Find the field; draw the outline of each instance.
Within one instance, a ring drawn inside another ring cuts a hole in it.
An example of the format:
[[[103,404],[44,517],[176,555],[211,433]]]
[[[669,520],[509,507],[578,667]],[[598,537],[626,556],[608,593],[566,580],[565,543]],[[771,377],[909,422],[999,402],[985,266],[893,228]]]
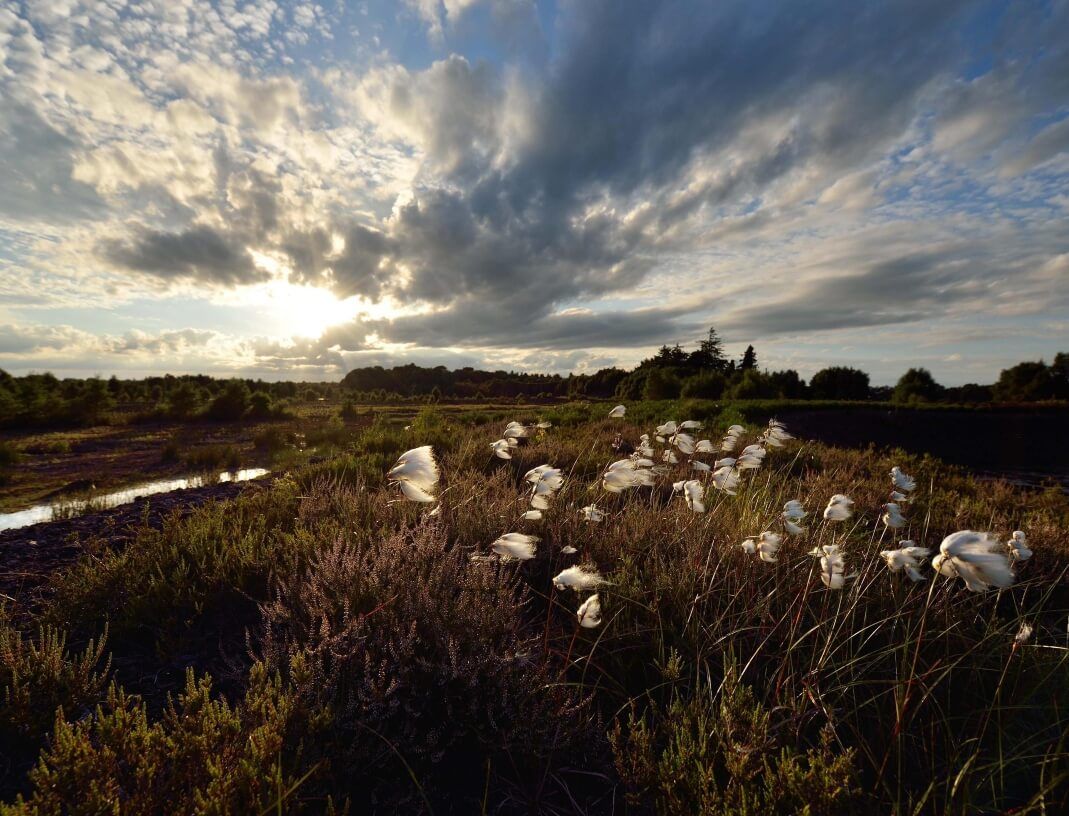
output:
[[[837,449],[799,438],[769,449],[760,467],[741,472],[736,496],[714,489],[689,461],[712,462],[717,454],[684,454],[649,486],[610,494],[602,485],[604,470],[666,419],[704,421],[695,437],[719,443],[730,424],[745,425],[738,449],[760,440],[765,415],[699,401],[629,404],[625,418],[608,419],[606,404],[371,409],[343,424],[327,408],[263,426],[220,426],[160,465],[175,428],[97,430],[119,458],[134,432],[145,436],[139,475],[186,467],[195,448],[234,445],[243,465],[262,456],[271,478],[178,512],[79,533],[68,558],[25,593],[9,589],[0,630],[0,813],[488,813],[609,814],[1062,813],[1069,807],[1069,592],[1069,499],[1062,493],[978,480],[937,460],[898,452]],[[880,553],[907,538],[936,552],[944,537],[958,530],[989,531],[1001,541],[1022,529],[1036,555],[1015,565],[1013,586],[977,593],[923,565],[921,582],[889,571]],[[21,474],[19,502],[93,476],[94,451],[73,438],[52,453],[56,467]],[[403,451],[430,444],[441,468],[433,503],[408,502],[386,475]],[[895,464],[917,479],[901,530],[888,530],[880,519]],[[540,520],[527,520],[532,488],[523,475],[544,462],[561,469],[563,480]],[[510,531],[539,537],[533,559],[505,560],[490,545]],[[811,549],[838,545],[845,560],[843,587],[829,589]],[[547,423],[499,459],[490,448],[510,420]],[[605,582],[582,591],[555,588],[553,577],[575,564],[595,568]],[[764,561],[739,546],[766,530],[785,535],[775,561]],[[805,505],[804,532],[786,536],[781,511],[790,499]],[[705,512],[693,510],[672,482],[702,478]],[[834,493],[853,498],[853,515],[836,523],[820,516]],[[580,627],[576,610],[597,590],[601,623]],[[605,518],[588,522],[579,509],[596,503]],[[127,465],[109,468],[116,485]]]

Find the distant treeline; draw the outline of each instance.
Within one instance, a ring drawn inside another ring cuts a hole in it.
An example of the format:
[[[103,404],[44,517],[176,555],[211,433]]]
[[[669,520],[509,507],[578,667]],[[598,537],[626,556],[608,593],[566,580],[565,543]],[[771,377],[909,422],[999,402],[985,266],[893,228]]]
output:
[[[553,375],[481,370],[470,368],[423,367],[411,364],[389,368],[378,366],[353,369],[341,381],[355,398],[371,401],[420,397],[468,400],[488,400],[519,397],[655,400],[680,398],[868,400],[909,404],[938,402],[960,404],[995,402],[1031,402],[1069,398],[1069,354],[1059,352],[1050,366],[1042,362],[1024,362],[1003,371],[996,383],[943,387],[923,368],[913,368],[902,376],[896,386],[871,386],[868,373],[855,368],[838,366],[821,369],[807,382],[794,370],[762,370],[754,347],[749,345],[739,360],[727,357],[715,329],[710,329],[708,336],[691,352],[679,346],[664,346],[631,371],[609,367],[590,374]]]
[[[1033,402],[1069,399],[1069,353],[1056,353],[1052,363],[1024,362],[1002,371],[996,383],[943,387],[923,368],[908,369],[895,386],[871,386],[868,373],[855,368],[838,366],[821,369],[807,382],[794,370],[765,370],[752,344],[738,360],[728,357],[714,328],[706,338],[692,350],[666,345],[631,371],[609,367],[590,374],[557,375],[406,365],[389,368],[378,366],[353,369],[338,383],[267,382],[247,379],[219,380],[206,375],[148,377],[140,380],[100,379],[59,379],[48,373],[14,377],[0,370],[0,427],[31,427],[96,424],[121,411],[127,419],[203,419],[224,421],[285,416],[293,403],[330,399],[350,403],[413,400],[430,402],[581,399],[660,400],[676,398],[866,400],[911,404],[924,403],[972,404]]]
[[[241,379],[218,379],[206,375],[164,376],[132,380],[92,378],[80,379],[70,378],[60,379],[48,372],[17,377],[0,370],[0,427],[49,427],[99,424],[118,411],[133,420],[171,419],[186,420],[197,418],[227,421],[249,418],[269,418],[285,415],[287,403],[301,399],[316,400],[338,388],[332,384],[281,382]]]

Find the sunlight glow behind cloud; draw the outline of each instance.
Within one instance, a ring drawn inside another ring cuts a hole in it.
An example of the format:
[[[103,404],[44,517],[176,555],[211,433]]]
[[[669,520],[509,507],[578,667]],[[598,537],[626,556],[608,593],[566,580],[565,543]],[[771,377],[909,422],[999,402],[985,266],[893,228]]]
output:
[[[539,3],[522,0],[343,4],[81,1],[25,3],[0,10],[0,367],[16,372],[45,368],[67,371],[202,370],[334,378],[361,360],[576,369],[633,363],[662,343],[693,342],[715,323],[735,352],[754,342],[764,366],[795,366],[805,377],[826,364],[858,364],[886,383],[910,365],[927,364],[944,383],[991,379],[1002,365],[1058,351],[1069,314],[1069,196],[1069,5],[1059,0],[859,4],[824,0],[789,9],[778,3],[627,2]]]

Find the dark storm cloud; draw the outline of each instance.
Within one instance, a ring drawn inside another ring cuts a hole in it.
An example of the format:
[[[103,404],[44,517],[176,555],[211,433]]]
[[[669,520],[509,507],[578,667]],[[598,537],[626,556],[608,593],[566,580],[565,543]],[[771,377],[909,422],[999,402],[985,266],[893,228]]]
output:
[[[248,284],[265,280],[270,276],[256,267],[242,242],[236,241],[229,235],[207,226],[195,226],[183,231],[175,233],[145,229],[128,242],[110,241],[103,246],[104,255],[115,264],[167,280],[185,279],[224,285]]]
[[[687,235],[728,242],[729,230],[758,229],[778,207],[776,185],[796,184],[796,201],[814,200],[832,183],[884,159],[918,123],[929,123],[948,143],[988,155],[1008,139],[1023,140],[1004,166],[1027,169],[1056,156],[1065,148],[1065,128],[1050,115],[1069,104],[1067,46],[1058,33],[1066,6],[1051,6],[1048,13],[1006,14],[1007,4],[961,0],[858,3],[824,0],[808,3],[592,0],[562,5],[555,54],[545,65],[508,77],[494,65],[451,56],[419,72],[387,67],[364,89],[387,137],[417,141],[424,161],[408,200],[376,224],[324,212],[317,227],[289,213],[279,182],[234,166],[225,144],[216,152],[217,201],[207,203],[221,215],[227,231],[197,226],[178,232],[145,231],[104,248],[114,262],[155,276],[236,285],[263,279],[245,248],[282,250],[291,262],[293,281],[331,287],[336,294],[432,305],[433,311],[396,320],[355,324],[323,348],[361,349],[369,326],[385,340],[427,345],[569,349],[644,345],[676,337],[710,318],[711,302],[631,313],[560,312],[562,306],[629,292],[653,270],[667,248],[688,250]],[[726,318],[780,332],[899,323],[934,316],[969,297],[971,269],[951,259],[915,250],[890,263],[860,257],[854,274],[803,286],[797,295],[763,308],[735,312]],[[1013,121],[995,133],[976,114]],[[1001,18],[991,41],[974,33]],[[991,77],[967,79],[982,61]],[[335,255],[333,235],[345,237],[345,249]],[[947,106],[942,121],[931,104]]]
[[[699,325],[687,317],[687,309],[675,308],[598,312],[581,310],[542,315],[522,316],[510,313],[497,313],[478,304],[468,302],[446,312],[397,318],[392,321],[367,322],[363,325],[395,341],[429,347],[468,345],[476,347],[498,347],[561,350],[614,347],[644,347],[673,338],[698,335]]]
[[[858,4],[648,3],[604,2],[571,5],[559,57],[532,98],[526,117],[532,129],[520,148],[489,149],[486,126],[474,137],[449,123],[450,111],[465,112],[485,101],[464,78],[465,64],[450,64],[453,81],[436,85],[437,126],[452,139],[430,143],[441,168],[458,168],[448,189],[423,191],[390,223],[388,259],[403,264],[411,276],[402,297],[445,304],[447,309],[398,321],[382,332],[390,339],[432,344],[521,345],[580,348],[596,342],[627,346],[626,331],[583,330],[582,321],[549,318],[558,304],[630,289],[652,268],[659,238],[704,208],[743,204],[781,178],[813,170],[829,182],[882,156],[922,112],[922,98],[933,80],[960,69],[970,52],[959,34],[980,8],[967,2]],[[783,325],[867,325],[911,320],[940,302],[923,300],[926,310],[880,301],[889,271],[868,271],[835,287],[817,285],[815,296],[834,296],[839,308],[825,315],[818,306],[791,307]],[[652,205],[636,223],[626,223],[614,212],[589,218],[590,204],[605,199],[618,203],[636,196]],[[929,280],[930,268],[917,269],[918,291],[952,291],[959,270],[950,265]],[[767,121],[778,123],[765,140],[749,138],[751,127],[761,134]],[[711,169],[705,180],[690,176],[696,162]],[[516,331],[517,321],[527,318],[536,331]]]

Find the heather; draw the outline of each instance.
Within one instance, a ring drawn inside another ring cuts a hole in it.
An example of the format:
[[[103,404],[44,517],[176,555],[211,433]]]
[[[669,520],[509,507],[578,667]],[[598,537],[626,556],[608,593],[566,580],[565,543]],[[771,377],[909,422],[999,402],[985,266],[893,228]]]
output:
[[[84,555],[31,598],[8,598],[0,628],[0,744],[4,813],[812,813],[1057,813],[1069,806],[1069,642],[1066,638],[1069,502],[1063,494],[979,481],[936,460],[892,451],[846,451],[799,439],[768,448],[759,467],[741,472],[736,494],[704,488],[704,513],[673,490],[673,481],[704,479],[683,456],[658,473],[652,486],[606,492],[602,474],[666,419],[694,419],[717,446],[731,424],[741,425],[739,448],[758,441],[767,417],[710,403],[635,402],[622,418],[607,419],[608,405],[573,404],[515,415],[507,407],[455,415],[427,408],[406,424],[380,419],[337,443],[325,461],[293,468],[262,487],[140,529],[120,547],[103,535],[80,542]],[[1021,529],[1034,551],[1007,588],[975,593],[926,566],[922,582],[889,571],[880,553],[907,539],[934,550],[957,530],[986,530],[1004,542]],[[403,451],[431,445],[440,471],[433,502],[410,502],[387,475]],[[742,541],[780,527],[781,508],[796,499],[809,511],[804,533],[785,535],[772,562],[743,551]],[[553,577],[578,564],[599,574],[600,624],[581,627],[575,613],[589,592],[555,588]],[[882,523],[893,465],[917,479],[899,530]],[[531,520],[531,470],[547,463],[562,476],[539,520]],[[840,590],[828,588],[810,551],[827,545],[843,551],[849,576]],[[533,558],[511,561],[492,554],[491,543],[510,531],[538,538]],[[842,522],[824,521],[819,512],[834,494],[850,494],[854,513]],[[527,430],[501,458],[492,446],[512,419]],[[594,523],[579,510],[596,504],[605,517]]]

